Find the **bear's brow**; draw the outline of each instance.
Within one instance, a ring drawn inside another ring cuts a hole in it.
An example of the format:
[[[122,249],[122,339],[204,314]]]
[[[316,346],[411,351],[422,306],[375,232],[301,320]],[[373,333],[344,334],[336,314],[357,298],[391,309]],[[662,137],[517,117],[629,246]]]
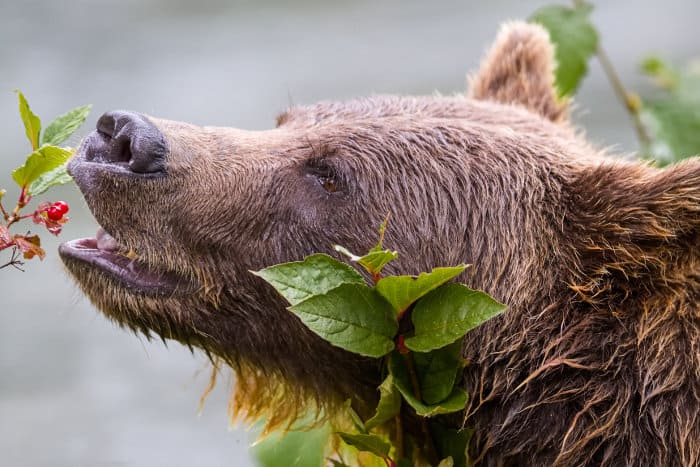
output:
[[[409,96],[380,95],[374,96],[357,98],[346,101],[324,101],[308,106],[298,106],[290,107],[276,116],[276,123],[278,127],[291,121],[299,119],[314,122],[335,118],[371,118],[394,117],[403,115],[427,117],[450,118],[463,118],[467,112],[464,98],[453,96]]]

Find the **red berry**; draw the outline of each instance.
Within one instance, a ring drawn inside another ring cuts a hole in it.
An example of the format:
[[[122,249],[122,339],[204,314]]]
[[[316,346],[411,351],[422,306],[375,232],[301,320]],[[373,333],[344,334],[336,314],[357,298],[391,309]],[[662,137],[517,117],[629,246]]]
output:
[[[53,207],[56,207],[62,214],[66,214],[69,210],[69,206],[66,202],[62,201],[58,201],[54,203],[53,202]]]
[[[57,221],[63,218],[63,212],[61,212],[60,208],[54,205],[50,207],[49,207],[47,211],[47,215],[50,220]]]

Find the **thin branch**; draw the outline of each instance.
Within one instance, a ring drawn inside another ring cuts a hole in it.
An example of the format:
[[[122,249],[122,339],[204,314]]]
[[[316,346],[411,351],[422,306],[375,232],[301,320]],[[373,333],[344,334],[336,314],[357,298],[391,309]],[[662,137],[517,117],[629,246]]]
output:
[[[641,119],[640,110],[641,105],[639,97],[635,94],[628,91],[624,86],[618,74],[609,58],[600,45],[599,45],[596,52],[599,62],[614,90],[616,94],[628,112],[634,125],[637,136],[640,142],[643,146],[649,146],[651,139]]]
[[[19,253],[15,247],[12,251],[12,255],[10,261],[4,264],[0,265],[0,270],[10,266],[23,272],[22,266],[25,264],[20,259]]]
[[[9,215],[5,209],[1,201],[1,196],[0,199],[0,211],[2,214],[6,222],[7,221],[9,220]]]
[[[608,56],[599,43],[596,49],[596,55],[606,76],[619,100],[620,100],[629,114],[634,126],[638,139],[643,147],[647,146],[651,143],[651,139],[641,119],[640,111],[641,105],[639,97],[634,93],[628,91],[625,87],[620,77]],[[583,0],[573,0],[574,6],[579,7],[587,3]]]

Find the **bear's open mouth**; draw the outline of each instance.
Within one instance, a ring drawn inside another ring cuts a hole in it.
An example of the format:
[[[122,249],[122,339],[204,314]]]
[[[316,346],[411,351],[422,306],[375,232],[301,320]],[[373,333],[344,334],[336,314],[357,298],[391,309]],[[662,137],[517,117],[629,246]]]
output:
[[[99,228],[94,238],[84,238],[72,240],[59,245],[59,253],[64,261],[78,262],[79,267],[94,269],[106,275],[131,292],[149,295],[173,295],[177,293],[191,293],[194,289],[192,282],[174,273],[157,269],[146,264],[133,255],[128,253],[104,229]]]

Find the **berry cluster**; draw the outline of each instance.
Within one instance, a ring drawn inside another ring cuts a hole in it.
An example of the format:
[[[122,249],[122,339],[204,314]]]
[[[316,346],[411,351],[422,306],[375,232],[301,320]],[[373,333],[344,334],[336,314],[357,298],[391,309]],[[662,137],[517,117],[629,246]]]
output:
[[[50,220],[57,221],[61,220],[68,211],[69,211],[69,207],[67,203],[63,201],[57,201],[50,206],[47,210],[47,216]]]
[[[0,251],[12,248],[12,256],[9,262],[0,265],[0,270],[11,265],[21,270],[22,262],[19,258],[20,253],[24,259],[31,259],[36,256],[43,260],[45,254],[38,235],[22,234],[11,234],[10,227],[14,224],[26,219],[31,218],[35,225],[43,225],[52,235],[57,235],[61,232],[63,225],[70,219],[65,215],[69,210],[69,205],[63,201],[58,201],[53,203],[43,202],[30,214],[20,214],[21,210],[31,201],[32,196],[23,188],[16,207],[11,211],[6,210],[0,201]],[[5,193],[0,191],[0,195]]]

